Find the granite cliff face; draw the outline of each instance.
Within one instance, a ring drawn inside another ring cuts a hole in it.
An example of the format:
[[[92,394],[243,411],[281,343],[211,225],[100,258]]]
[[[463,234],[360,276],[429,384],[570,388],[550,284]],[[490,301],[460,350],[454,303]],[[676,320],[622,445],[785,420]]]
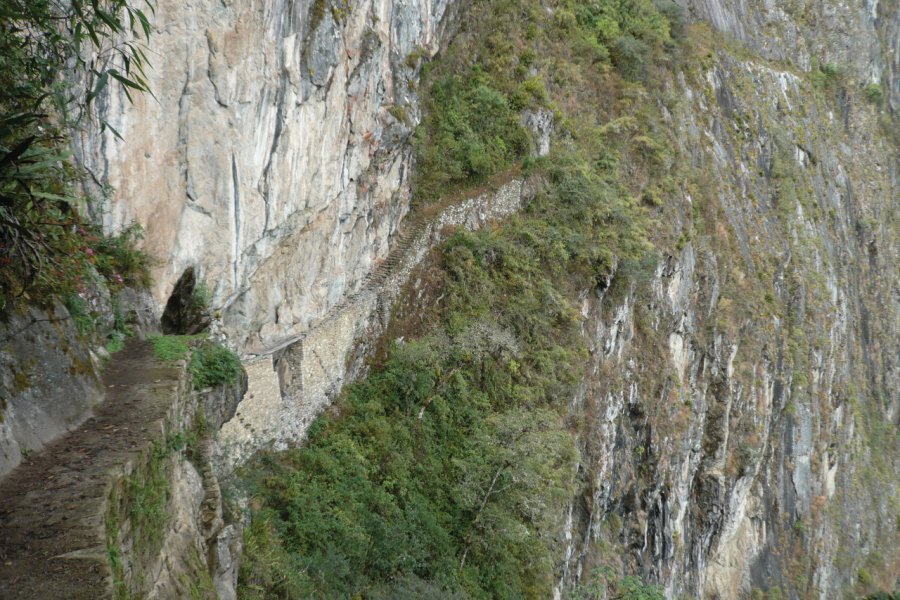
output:
[[[900,108],[900,15],[896,2],[689,0],[682,3],[693,18],[711,23],[709,52],[701,68],[669,72],[668,134],[692,175],[679,185],[676,201],[662,209],[660,237],[680,240],[644,282],[622,273],[582,297],[583,336],[591,354],[589,373],[571,407],[578,419],[579,485],[560,538],[557,597],[564,597],[598,565],[612,566],[662,584],[670,597],[735,598],[749,596],[832,598],[896,587],[899,561],[897,536],[900,301],[897,150],[890,142],[890,113]],[[163,305],[180,274],[193,265],[209,286],[229,340],[246,354],[266,354],[286,340],[298,341],[251,367],[250,392],[223,430],[215,459],[229,468],[263,444],[300,441],[310,421],[360,369],[358,356],[383,329],[398,287],[381,299],[367,286],[409,207],[410,133],[419,116],[415,89],[421,61],[438,51],[449,3],[367,0],[359,4],[261,1],[160,3],[155,23],[152,88],[156,94],[129,105],[119,93],[102,99],[101,114],[124,138],[86,130],[75,150],[100,187],[115,187],[102,218],[110,229],[138,219],[147,229],[147,248],[161,259],[154,296]],[[815,79],[824,65],[840,65],[844,84]],[[864,87],[875,82],[885,94],[882,106],[866,101]],[[362,290],[362,300],[347,308],[345,299]],[[312,350],[335,351],[315,362]]]
[[[750,596],[806,598],[852,597],[897,586],[897,424],[900,417],[898,255],[898,151],[887,142],[879,109],[866,102],[861,89],[866,82],[880,81],[896,104],[897,6],[887,4],[853,7],[808,2],[804,10],[767,3],[696,2],[690,9],[756,51],[727,46],[711,51],[701,72],[676,74],[672,93],[679,96],[669,123],[681,157],[703,176],[684,186],[679,205],[666,208],[681,250],[665,256],[648,283],[638,284],[624,276],[608,290],[587,291],[583,301],[584,333],[592,354],[592,371],[573,406],[585,418],[580,432],[582,492],[572,504],[564,537],[566,548],[558,595],[597,565],[615,565],[661,583],[670,597],[737,598]],[[813,59],[840,63],[854,84],[838,90],[816,84],[809,76]]]
[[[820,64],[835,64],[852,71],[861,82],[881,82],[891,95],[891,105],[895,111],[900,100],[900,65],[897,50],[899,28],[896,3],[882,0],[864,0],[857,2],[785,2],[734,0],[680,0],[679,4],[687,8],[692,17],[707,21],[720,31],[734,37],[764,59],[790,62],[806,72]]]
[[[154,294],[162,306],[184,269],[196,265],[233,341],[242,350],[260,349],[301,330],[352,291],[387,252],[388,240],[408,208],[409,134],[418,114],[415,89],[419,64],[437,49],[439,25],[447,3],[378,1],[359,4],[278,1],[158,3],[150,49],[154,64],[149,83],[156,97],[139,97],[131,106],[119,88],[98,103],[100,114],[125,140],[92,128],[75,141],[76,153],[100,189],[110,185],[115,191],[101,211],[105,225],[113,230],[135,219],[146,228],[146,249],[160,259]]]

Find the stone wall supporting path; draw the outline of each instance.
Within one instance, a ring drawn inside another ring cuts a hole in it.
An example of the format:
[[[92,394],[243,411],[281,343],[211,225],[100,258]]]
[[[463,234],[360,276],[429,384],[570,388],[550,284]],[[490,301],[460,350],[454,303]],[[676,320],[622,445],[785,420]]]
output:
[[[247,358],[245,364],[249,379],[249,388],[234,417],[221,428],[214,462],[221,472],[228,472],[263,447],[283,449],[302,440],[315,417],[330,404],[345,384],[360,374],[360,361],[354,361],[354,350],[365,341],[375,339],[385,331],[390,315],[390,310],[413,270],[431,249],[446,239],[454,228],[474,230],[487,224],[513,215],[535,194],[535,183],[521,179],[514,179],[491,191],[446,206],[433,216],[426,213],[414,218],[400,235],[388,257],[367,279],[363,288],[340,303],[322,319],[303,332],[283,340]]]

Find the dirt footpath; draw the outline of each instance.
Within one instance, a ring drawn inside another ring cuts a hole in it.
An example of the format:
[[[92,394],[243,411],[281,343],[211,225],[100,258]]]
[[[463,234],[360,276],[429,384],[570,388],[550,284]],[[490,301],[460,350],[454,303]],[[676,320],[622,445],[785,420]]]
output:
[[[177,392],[182,369],[156,362],[150,342],[132,341],[123,350],[114,355],[106,367],[103,377],[107,395],[105,402],[96,408],[94,416],[38,453],[32,455],[0,482],[0,599],[69,600],[95,600],[109,596],[112,590],[104,525],[105,502],[112,479],[120,474],[120,467],[161,436],[161,423]]]

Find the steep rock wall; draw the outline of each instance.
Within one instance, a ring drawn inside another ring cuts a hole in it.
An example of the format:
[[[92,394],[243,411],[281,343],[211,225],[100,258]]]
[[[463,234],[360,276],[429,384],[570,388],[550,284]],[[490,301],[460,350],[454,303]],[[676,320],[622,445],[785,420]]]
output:
[[[145,248],[160,259],[154,293],[161,306],[184,269],[196,264],[233,341],[241,348],[261,347],[304,328],[356,287],[387,252],[388,240],[408,208],[409,134],[418,114],[415,89],[420,58],[435,53],[446,2],[374,0],[352,5],[328,0],[158,3],[148,52],[153,66],[148,80],[154,96],[144,95],[129,104],[121,87],[98,99],[98,112],[124,139],[90,126],[75,142],[76,155],[89,171],[97,190],[115,189],[99,212],[110,230],[137,219],[146,229]]]
[[[733,37],[766,59],[789,62],[807,71],[818,65],[833,64],[847,70],[863,83],[874,82],[883,84],[894,110],[900,108],[900,4],[892,0],[865,0],[858,2],[813,1],[809,2],[775,2],[768,0],[677,0],[694,17],[711,23],[716,29]]]
[[[105,399],[101,376],[105,360],[110,356],[99,342],[114,330],[116,320],[141,337],[155,330],[152,301],[146,293],[127,288],[111,292],[98,278],[73,298],[73,312],[58,302],[44,308],[33,306],[7,314],[5,322],[0,322],[0,479],[12,471],[25,456],[41,450],[44,446],[65,433],[74,429],[91,416],[93,409]]]
[[[586,292],[583,302],[584,334],[592,354],[590,373],[574,405],[584,418],[580,433],[582,490],[571,509],[563,543],[560,595],[597,565],[609,565],[663,584],[670,597],[739,598],[756,591],[762,597],[823,598],[849,597],[895,586],[900,564],[896,526],[900,371],[897,348],[900,320],[897,150],[885,140],[878,112],[859,92],[817,88],[803,72],[758,58],[740,57],[722,48],[711,52],[702,72],[681,75],[669,125],[694,175],[665,213],[668,233],[680,237],[677,251],[665,257],[646,283],[622,274],[609,290]]]
[[[78,425],[90,416],[92,408],[103,400],[103,390],[98,376],[100,361],[80,336],[68,310],[60,304],[47,311],[31,308],[24,315],[14,314],[0,328],[0,478],[12,471],[27,454],[41,449],[44,445]]]

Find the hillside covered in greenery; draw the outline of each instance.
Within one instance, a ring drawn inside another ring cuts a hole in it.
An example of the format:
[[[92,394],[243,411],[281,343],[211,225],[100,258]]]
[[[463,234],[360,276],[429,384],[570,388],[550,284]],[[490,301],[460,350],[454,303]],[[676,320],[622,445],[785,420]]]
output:
[[[418,149],[416,203],[440,200],[442,190],[472,187],[516,164],[541,182],[539,194],[524,214],[490,231],[457,234],[421,268],[429,273],[432,303],[406,319],[421,335],[390,344],[368,378],[349,387],[333,409],[318,420],[302,448],[262,458],[251,467],[255,517],[247,533],[240,588],[243,597],[542,598],[550,596],[564,506],[574,489],[575,451],[568,407],[583,374],[586,350],[579,334],[578,294],[613,277],[638,280],[653,269],[655,258],[649,242],[655,204],[663,200],[674,156],[659,122],[657,71],[684,56],[684,24],[675,4],[646,1],[594,4],[575,1],[553,4],[499,0],[474,4],[449,48],[425,70],[426,117],[415,135]],[[558,127],[550,156],[534,159],[529,134],[520,123],[524,110],[552,110]]]
[[[659,600],[665,598],[886,598],[900,581],[900,353],[900,203],[899,0],[872,2],[725,0],[393,0],[153,3],[148,0],[0,0],[0,330],[0,473],[30,467],[30,481],[43,482],[53,443],[101,425],[89,417],[98,405],[116,412],[117,459],[132,492],[93,499],[118,507],[106,516],[107,556],[88,543],[100,587],[111,578],[119,595],[262,598]],[[170,444],[168,429],[148,449],[148,486],[132,468],[130,433],[150,431],[126,386],[113,377],[170,368],[174,387],[153,398],[191,442]],[[12,574],[28,561],[32,583],[48,570],[30,543],[31,483],[6,497],[30,516],[5,542],[19,554],[1,567]],[[98,437],[91,457],[65,449],[73,467],[113,479]],[[56,527],[80,529],[80,516]]]

